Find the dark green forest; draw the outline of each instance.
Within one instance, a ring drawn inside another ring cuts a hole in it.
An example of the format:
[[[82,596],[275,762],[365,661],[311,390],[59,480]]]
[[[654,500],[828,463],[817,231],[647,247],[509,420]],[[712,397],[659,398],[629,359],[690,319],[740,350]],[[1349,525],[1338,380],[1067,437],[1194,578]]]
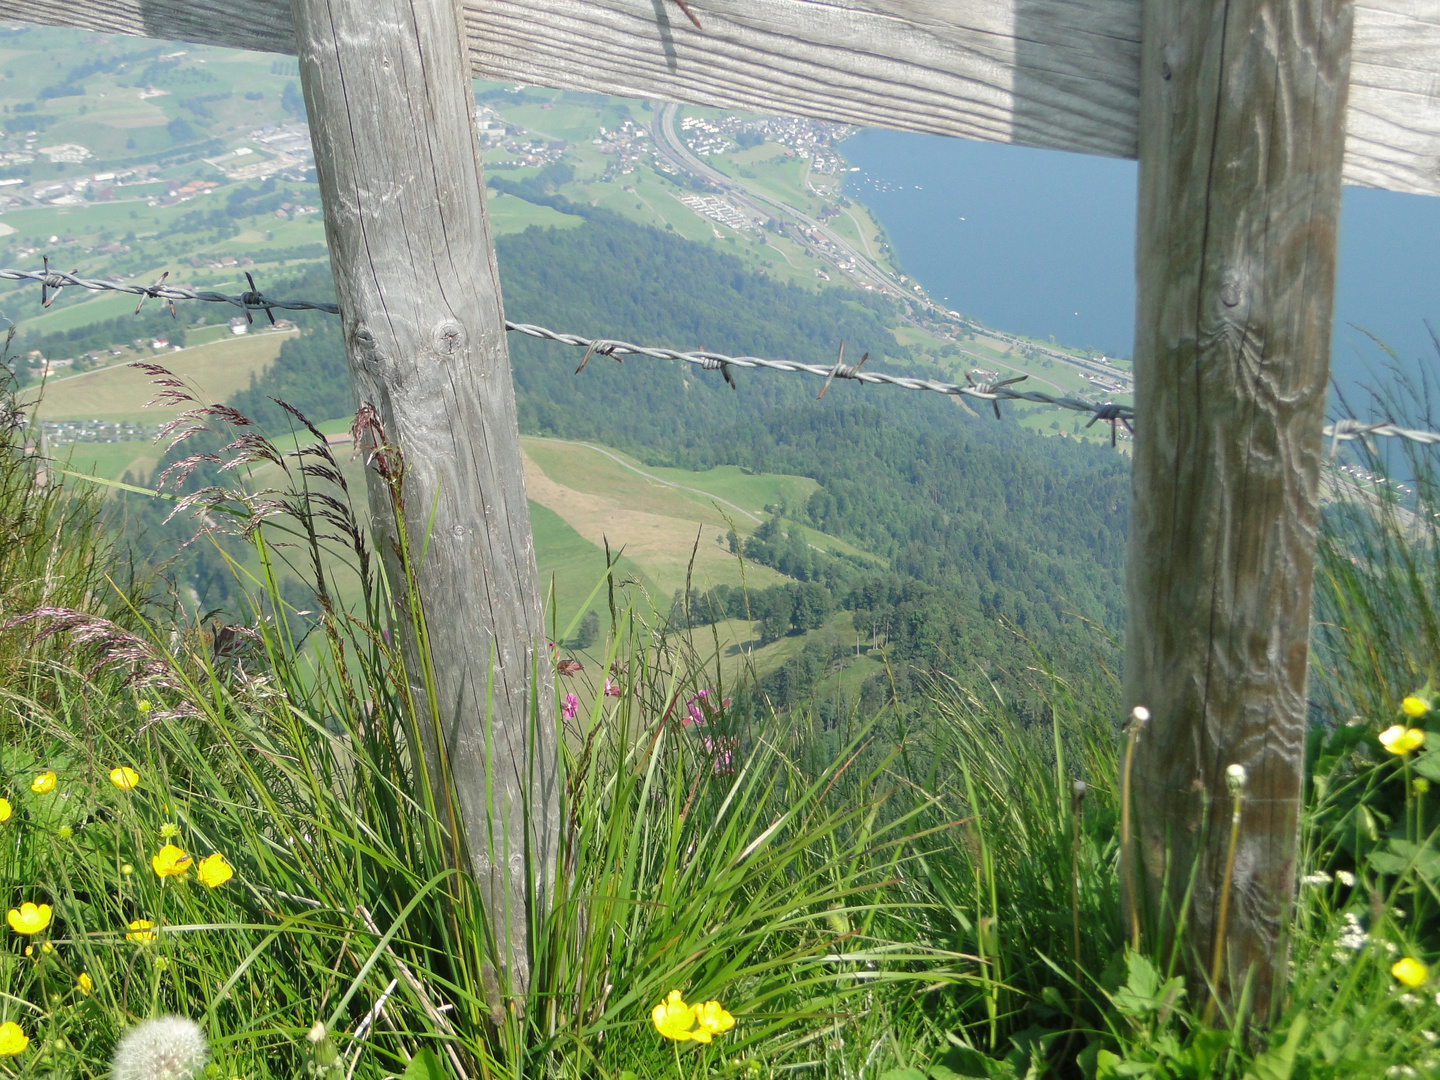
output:
[[[914,692],[927,672],[984,672],[999,689],[1029,701],[1027,668],[1052,667],[1060,674],[1102,664],[1117,671],[1123,600],[1128,460],[1106,446],[1037,436],[1008,421],[977,417],[940,395],[839,383],[817,401],[818,380],[771,372],[739,371],[735,390],[716,372],[634,356],[622,363],[596,355],[577,377],[578,349],[511,334],[510,343],[521,431],[617,446],[651,464],[704,469],[720,464],[812,477],[821,485],[805,506],[783,507],[743,545],[745,555],[794,577],[796,583],[742,596],[735,590],[682,598],[672,617],[695,625],[748,613],[766,638],[811,631],[836,609],[849,611],[859,633],[884,639],[900,696]],[[899,313],[887,299],[835,287],[813,292],[769,279],[724,253],[546,193],[541,185],[500,182],[509,192],[586,218],[584,225],[564,230],[534,228],[496,241],[508,318],[591,336],[818,362],[831,362],[842,338],[854,354],[869,350],[872,366],[902,373],[935,375],[891,335]],[[287,341],[273,367],[229,403],[273,431],[287,431],[294,423],[271,399],[283,399],[317,422],[354,412],[336,318],[302,312],[303,336]],[[835,658],[813,641],[794,661],[765,681],[765,689],[783,705],[802,701]],[[814,552],[789,531],[796,523],[814,526],[879,556],[889,567]],[[209,605],[233,604],[222,561],[215,555],[194,579]],[[272,294],[334,297],[327,270],[313,269]],[[150,542],[190,523],[165,525],[132,502],[132,527],[143,525]],[[890,678],[867,685],[862,697],[877,700],[890,693]],[[192,489],[214,480],[205,466],[185,482]],[[176,453],[203,449],[194,439]]]

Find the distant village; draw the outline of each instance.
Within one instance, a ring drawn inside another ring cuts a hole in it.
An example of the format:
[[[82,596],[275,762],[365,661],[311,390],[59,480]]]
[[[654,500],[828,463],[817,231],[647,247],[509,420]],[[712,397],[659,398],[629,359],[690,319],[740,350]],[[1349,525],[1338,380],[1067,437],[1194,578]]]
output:
[[[832,148],[853,133],[854,128],[829,122],[787,117],[744,118],[732,115],[716,119],[688,116],[681,118],[680,126],[688,147],[698,155],[713,155],[729,153],[740,147],[758,145],[764,142],[775,143],[800,156],[810,158],[811,173],[834,174],[840,169],[840,159]]]
[[[0,177],[0,210],[27,205],[70,206],[128,196],[146,198],[147,206],[171,206],[210,193],[220,182],[203,180],[159,180],[153,175],[164,167],[158,164],[142,164],[129,168],[32,183],[17,177]],[[264,126],[249,132],[242,144],[221,155],[201,160],[219,170],[228,181],[235,182],[273,177],[298,182],[305,180],[314,163],[308,127],[303,123]],[[53,163],[82,164],[95,155],[84,145],[69,143],[0,153],[0,166],[28,164],[43,154]],[[32,146],[38,138],[32,133],[25,137],[25,146]],[[299,213],[314,213],[315,207],[301,207]]]

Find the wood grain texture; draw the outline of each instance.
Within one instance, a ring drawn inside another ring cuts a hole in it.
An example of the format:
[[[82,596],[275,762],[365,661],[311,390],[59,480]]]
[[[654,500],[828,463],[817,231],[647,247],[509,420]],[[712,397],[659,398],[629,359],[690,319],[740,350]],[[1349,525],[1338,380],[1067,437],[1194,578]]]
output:
[[[1141,0],[692,0],[704,29],[697,31],[669,0],[467,0],[465,18],[474,76],[601,93],[695,103],[1121,157],[1137,156]],[[1431,194],[1440,193],[1440,0],[1365,0],[1357,8],[1344,182]],[[280,0],[0,0],[0,13],[9,18],[261,50],[293,52],[288,5]]]
[[[1154,715],[1138,746],[1134,780],[1142,911],[1167,940],[1188,873],[1199,863],[1185,933],[1187,986],[1203,988],[1215,939],[1231,813],[1224,772],[1233,763],[1249,771],[1220,983],[1226,998],[1252,970],[1259,1018],[1281,997],[1286,975],[1280,935],[1293,894],[1304,749],[1307,657],[1323,414],[1327,381],[1352,11],[1347,0],[1146,0],[1137,252],[1136,427],[1129,557],[1126,706],[1144,705]]]
[[[526,940],[527,896],[548,897],[559,829],[552,672],[546,647],[499,286],[458,16],[450,0],[294,0],[301,75],[310,122],[346,349],[357,405],[372,407],[406,463],[401,486],[407,539],[414,556],[433,669],[435,709],[428,709],[412,634],[406,636],[424,756],[440,814],[459,821],[465,846],[456,861],[472,869],[502,952],[500,989],[520,994],[529,980]],[[394,597],[405,597],[391,493],[373,465],[367,471],[373,522]]]

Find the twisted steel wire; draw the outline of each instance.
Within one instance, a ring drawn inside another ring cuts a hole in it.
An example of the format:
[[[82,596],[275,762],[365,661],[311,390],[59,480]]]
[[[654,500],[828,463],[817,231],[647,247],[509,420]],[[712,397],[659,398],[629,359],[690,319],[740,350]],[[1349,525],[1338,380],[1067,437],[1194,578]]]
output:
[[[1111,424],[1113,445],[1117,424],[1132,432],[1133,406],[1012,388],[1017,378],[961,384],[869,370],[837,362],[829,365],[747,356],[731,356],[703,350],[687,351],[643,346],[620,340],[589,338],[536,325],[505,320],[506,331],[586,349],[581,370],[592,354],[612,356],[637,355],[688,363],[706,370],[721,370],[730,381],[729,367],[808,374],[829,381],[839,378],[995,402],[1010,400],[1055,406],[1091,415],[1089,426],[1101,421]],[[34,281],[42,285],[42,292],[74,286],[92,291],[112,291],[161,300],[194,300],[232,305],[244,311],[311,310],[339,315],[338,304],[300,300],[274,300],[255,289],[236,295],[163,284],[163,280],[149,286],[91,278],[48,269],[36,271],[0,269],[0,280]],[[1325,425],[1322,436],[1330,441],[1330,458],[1336,455],[1340,443],[1374,437],[1396,437],[1427,445],[1440,445],[1440,432],[1403,428],[1387,422],[1369,423],[1343,418]]]
[[[273,300],[254,290],[238,295],[231,295],[210,291],[198,291],[183,287],[159,283],[149,286],[82,277],[54,270],[26,271],[11,269],[0,269],[0,280],[30,280],[40,283],[43,289],[57,291],[65,287],[74,286],[93,291],[113,291],[162,300],[196,300],[231,304],[246,311],[283,310],[314,310],[335,314],[339,313],[338,305],[331,303],[303,301],[281,301]]]

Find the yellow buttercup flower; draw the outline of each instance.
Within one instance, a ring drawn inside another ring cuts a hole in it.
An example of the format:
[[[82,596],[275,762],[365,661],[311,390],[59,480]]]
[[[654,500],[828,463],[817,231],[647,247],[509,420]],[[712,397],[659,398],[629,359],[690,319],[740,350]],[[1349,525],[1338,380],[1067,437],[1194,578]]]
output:
[[[1409,987],[1417,987],[1424,983],[1428,975],[1428,967],[1419,961],[1409,957],[1405,957],[1395,963],[1391,968],[1391,974],[1399,981]]]
[[[28,1045],[29,1039],[20,1026],[11,1020],[0,1025],[0,1056],[10,1056],[17,1055],[25,1050]]]
[[[138,785],[140,777],[137,771],[127,766],[122,766],[111,770],[109,776],[113,785],[121,791],[129,791]]]
[[[40,794],[48,793],[54,790],[57,780],[57,774],[51,769],[34,777],[30,786],[33,793]]]
[[[203,884],[212,889],[222,885],[232,877],[234,873],[233,869],[221,854],[214,853],[201,861],[197,867],[197,878]]]
[[[81,972],[77,978],[77,987],[83,995],[89,996],[93,989],[93,981],[87,973]]]
[[[655,1006],[652,1012],[652,1020],[657,1030],[662,1036],[677,1041],[687,1041],[696,1037],[692,1029],[695,1023],[695,1010],[685,1003],[679,990],[671,990],[668,995],[667,1000]],[[697,1041],[710,1042],[709,1032],[701,1032],[705,1036]]]
[[[39,933],[51,924],[52,910],[49,904],[36,905],[32,902],[25,902],[17,909],[10,909],[7,914],[7,920],[11,928],[17,933],[29,935]]]
[[[154,872],[161,877],[179,876],[184,873],[190,868],[192,861],[191,857],[173,844],[167,844],[151,859]]]
[[[722,1007],[718,1001],[708,1001],[696,1006],[695,1010],[697,1022],[703,1030],[713,1035],[724,1033],[735,1026],[735,1018]]]
[[[13,809],[10,803],[7,799],[0,797],[0,823],[7,821],[12,816]]]
[[[126,935],[126,940],[143,944],[153,942],[156,937],[154,930],[155,923],[144,919],[135,919],[127,925],[129,931]]]
[[[735,1024],[735,1019],[716,1001],[709,1001],[693,1007],[684,1003],[680,990],[671,990],[666,1001],[657,1005],[652,1011],[652,1020],[662,1036],[677,1041],[694,1041],[704,1044],[711,1043],[713,1035],[730,1030]]]
[[[1415,696],[1407,696],[1402,700],[1401,707],[1403,712],[1409,717],[1416,718],[1423,716],[1430,710],[1425,701]]]
[[[1381,744],[1387,751],[1397,755],[1405,755],[1423,745],[1427,736],[1423,729],[1406,728],[1397,724],[1385,730],[1378,737]]]

